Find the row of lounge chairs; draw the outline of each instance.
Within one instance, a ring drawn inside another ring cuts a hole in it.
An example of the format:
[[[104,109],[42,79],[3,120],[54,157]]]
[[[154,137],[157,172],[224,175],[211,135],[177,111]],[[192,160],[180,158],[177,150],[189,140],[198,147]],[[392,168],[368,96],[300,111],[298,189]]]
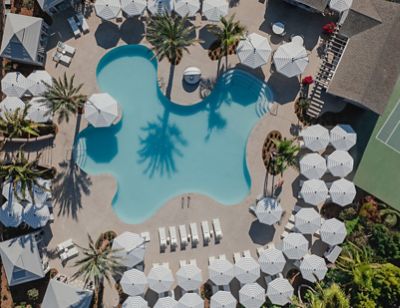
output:
[[[78,13],[74,16],[72,16],[67,19],[67,20],[72,31],[75,37],[76,38],[80,37],[82,32],[83,34],[87,33],[90,30],[87,22],[85,18],[82,13]]]
[[[79,251],[73,242],[72,239],[69,239],[57,245],[57,252],[62,262],[65,262],[79,255]]]
[[[58,42],[57,45],[57,49],[53,57],[53,59],[56,63],[60,63],[66,66],[68,66],[71,62],[72,58],[75,54],[77,50],[73,47],[66,44],[62,42]]]

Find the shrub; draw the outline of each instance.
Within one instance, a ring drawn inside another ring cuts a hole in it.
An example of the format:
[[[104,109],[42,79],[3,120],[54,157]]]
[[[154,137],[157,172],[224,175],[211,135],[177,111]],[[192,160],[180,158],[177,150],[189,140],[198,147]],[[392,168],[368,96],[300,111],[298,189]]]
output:
[[[374,248],[375,255],[381,258],[386,261],[396,260],[400,260],[400,233],[395,231],[391,231],[384,225],[380,224],[376,224],[372,226],[372,235],[368,243]]]

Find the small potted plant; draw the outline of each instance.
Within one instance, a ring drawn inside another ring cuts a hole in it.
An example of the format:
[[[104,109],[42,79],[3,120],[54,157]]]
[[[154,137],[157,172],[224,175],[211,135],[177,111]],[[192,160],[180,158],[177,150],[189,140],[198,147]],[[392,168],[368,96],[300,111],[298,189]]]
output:
[[[334,22],[330,22],[326,24],[322,27],[323,32],[328,35],[332,35],[336,29],[336,24]]]

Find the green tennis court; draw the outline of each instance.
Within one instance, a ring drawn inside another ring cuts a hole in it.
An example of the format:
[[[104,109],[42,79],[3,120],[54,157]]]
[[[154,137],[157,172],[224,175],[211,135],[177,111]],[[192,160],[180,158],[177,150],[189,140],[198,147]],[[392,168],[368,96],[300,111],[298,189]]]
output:
[[[394,108],[382,126],[378,133],[376,138],[380,141],[385,144],[392,149],[400,153],[400,98],[396,104]]]

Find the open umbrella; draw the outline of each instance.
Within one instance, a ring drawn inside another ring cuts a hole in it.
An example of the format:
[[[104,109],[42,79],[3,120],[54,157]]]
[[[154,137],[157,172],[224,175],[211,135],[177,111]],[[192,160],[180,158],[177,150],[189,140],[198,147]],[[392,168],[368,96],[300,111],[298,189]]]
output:
[[[256,260],[251,257],[240,257],[235,264],[235,276],[239,281],[240,283],[245,284],[252,283],[256,281],[260,276],[260,266]]]
[[[242,40],[239,43],[236,50],[238,56],[241,63],[249,67],[254,69],[261,66],[266,64],[269,60],[272,50],[271,46],[270,46],[267,38],[255,33],[252,33]]]
[[[148,9],[151,14],[154,15],[170,14],[172,12],[173,6],[173,0],[149,0],[148,3]]]
[[[316,125],[313,125],[308,127],[304,129],[300,132],[300,137],[302,137],[304,142],[305,147],[306,147],[312,151],[317,151],[324,150],[327,146],[329,143],[330,139],[329,130],[319,124]]]
[[[234,265],[227,260],[223,259],[216,259],[208,266],[209,272],[209,278],[215,285],[220,286],[228,285],[234,277]]]
[[[276,71],[282,74],[289,78],[294,77],[303,73],[309,62],[309,61],[306,49],[301,45],[293,42],[280,45],[273,56],[274,65],[275,64]]]
[[[257,202],[257,207],[256,205],[255,213],[257,217],[260,222],[269,225],[271,225],[278,222],[281,218],[283,211],[282,207],[280,205],[276,199],[268,197],[265,197]]]
[[[5,75],[1,81],[1,90],[5,95],[15,97],[22,97],[26,92],[30,84],[28,80],[27,80],[25,76],[18,72],[10,72]]]
[[[330,143],[334,146],[336,150],[342,150],[347,151],[355,145],[357,141],[357,135],[356,133],[350,125],[344,124],[339,124],[334,127],[330,132]]]
[[[19,109],[21,113],[25,107],[25,103],[19,98],[17,97],[13,97],[7,96],[0,104],[0,114],[3,119],[6,113],[11,114],[12,114],[18,109]]]
[[[163,297],[158,299],[154,306],[154,308],[178,308],[178,302],[173,298],[169,296],[165,297]]]
[[[48,72],[44,70],[34,70],[27,78],[30,84],[28,90],[33,96],[40,96],[44,94],[47,90],[48,89],[46,85],[52,86],[53,82],[52,78]]]
[[[331,9],[340,13],[350,9],[352,5],[353,0],[330,0],[329,5],[330,9]]]
[[[346,151],[341,150],[337,150],[328,156],[327,163],[328,168],[332,175],[339,177],[344,177],[348,175],[353,169],[354,161],[350,154]]]
[[[226,291],[217,291],[211,298],[211,308],[236,308],[237,306],[237,301],[235,298],[230,292]]]
[[[178,307],[181,308],[204,308],[204,301],[200,296],[199,294],[195,293],[186,293],[179,299],[178,303]]]
[[[325,202],[328,197],[328,189],[324,181],[315,179],[310,180],[304,181],[300,191],[300,195],[306,203],[308,203],[314,205],[318,205],[324,202]]]
[[[316,255],[312,254],[309,254],[305,255],[300,265],[300,271],[303,278],[311,282],[315,282],[318,280],[322,280],[325,276],[328,270],[324,259]]]
[[[96,0],[95,5],[94,3],[95,11],[97,16],[104,20],[110,20],[116,18],[119,14],[121,10],[121,4],[119,0]]]
[[[23,208],[21,204],[16,201],[18,200],[7,200],[0,208],[0,220],[2,224],[6,227],[17,227],[21,224],[22,220],[22,218]]]
[[[333,182],[329,190],[332,202],[333,202],[341,206],[345,206],[352,203],[356,195],[356,189],[354,183],[342,178],[343,179],[336,180]]]
[[[320,228],[321,224],[321,217],[319,213],[313,208],[301,208],[295,215],[295,226],[297,230],[303,234],[313,234]]]
[[[143,14],[147,6],[147,1],[145,0],[121,0],[121,7],[122,11],[129,17],[138,16],[144,15]]]
[[[135,297],[130,296],[124,302],[123,301],[122,308],[134,308],[132,307],[139,308],[149,308],[148,304],[142,297],[138,296],[133,296]]]
[[[250,284],[245,284],[239,291],[239,300],[240,304],[247,308],[258,308],[262,306],[265,302],[265,291],[259,284],[255,283],[248,283]]]
[[[159,266],[154,266],[150,271],[148,275],[148,280],[149,288],[158,293],[162,293],[166,292],[170,290],[174,282],[174,278],[172,273],[168,266],[161,265]]]
[[[203,6],[202,11],[207,20],[212,21],[216,21],[214,22],[220,21],[220,19],[228,14],[229,4],[226,0],[204,0],[203,2]]]
[[[320,154],[316,153],[309,153],[311,154],[306,154],[300,161],[300,172],[301,174],[309,179],[318,179],[322,177],[326,171],[327,170],[326,161]]]
[[[107,127],[113,124],[113,123],[117,118],[119,114],[119,110],[118,104],[115,99],[106,93],[101,93],[97,94],[93,94],[88,100],[85,104],[84,112],[86,120],[95,127]]]
[[[275,275],[282,272],[283,269],[286,263],[286,260],[284,256],[282,251],[274,247],[270,247],[262,251],[259,257],[258,261],[260,265],[262,272],[263,272],[269,275]]]
[[[23,220],[30,226],[35,229],[43,227],[46,225],[50,218],[50,212],[48,206],[43,206],[39,208],[37,208],[34,204],[30,203],[29,204],[25,206],[25,210],[23,212]]]
[[[38,123],[45,123],[51,121],[52,117],[52,114],[50,109],[43,97],[35,97],[30,100],[29,106],[27,112],[27,118],[32,121]]]
[[[283,306],[284,305],[288,304],[290,302],[294,292],[294,290],[292,286],[287,279],[281,278],[277,278],[268,283],[267,290],[267,296],[270,300],[272,304],[279,305]]]
[[[301,259],[308,251],[309,246],[309,242],[307,240],[302,234],[298,233],[289,233],[283,240],[283,246],[282,250],[288,259],[297,260]]]
[[[174,9],[176,13],[182,17],[187,16],[191,17],[195,16],[198,11],[200,10],[200,4],[199,0],[175,0]]]
[[[320,231],[321,240],[331,246],[337,245],[343,243],[344,240],[347,234],[346,228],[344,223],[341,221],[335,218],[330,218],[332,219],[325,220],[325,221],[322,225]]]
[[[124,272],[122,277],[120,281],[121,289],[122,287],[123,292],[131,296],[135,296],[144,294],[146,290],[147,286],[147,278],[143,272],[136,269],[131,269],[129,270]]]
[[[184,264],[186,265],[181,266],[179,270],[176,273],[176,277],[178,284],[183,290],[187,291],[198,290],[201,285],[203,281],[202,277],[202,273],[198,266],[194,264]]]
[[[141,236],[135,233],[129,232],[124,232],[119,235],[113,240],[112,249],[118,250],[114,253],[121,258],[120,263],[125,266],[130,268],[135,266],[140,263],[144,260],[145,249],[144,240]]]

